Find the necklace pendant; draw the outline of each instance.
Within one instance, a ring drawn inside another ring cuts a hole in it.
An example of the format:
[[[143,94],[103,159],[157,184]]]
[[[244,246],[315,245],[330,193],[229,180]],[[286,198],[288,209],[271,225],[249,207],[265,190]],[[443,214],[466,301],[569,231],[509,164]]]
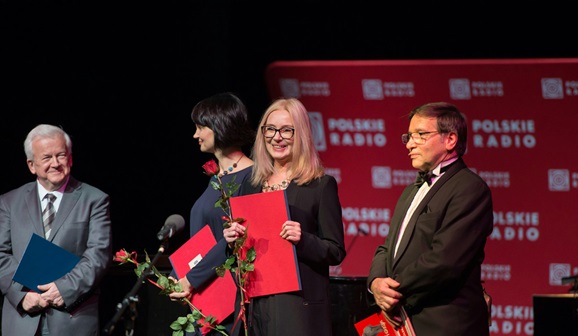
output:
[[[290,180],[284,180],[279,183],[280,184],[275,184],[270,186],[267,181],[264,182],[262,186],[262,190],[263,192],[274,191],[283,190],[287,189],[290,183]]]
[[[228,173],[233,171],[233,169],[237,168],[238,164],[240,161],[244,156],[245,155],[241,155],[237,161],[231,166],[226,169],[222,169],[223,171],[220,175],[220,177],[227,175]]]

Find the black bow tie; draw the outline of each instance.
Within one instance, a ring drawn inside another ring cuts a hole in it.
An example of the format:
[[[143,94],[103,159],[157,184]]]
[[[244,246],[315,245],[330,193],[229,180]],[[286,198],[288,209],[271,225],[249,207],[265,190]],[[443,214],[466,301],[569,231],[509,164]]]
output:
[[[416,180],[414,184],[415,185],[419,187],[421,187],[422,184],[427,182],[428,186],[431,186],[431,180],[433,176],[437,176],[430,171],[430,172],[419,171]]]
[[[433,176],[434,177],[438,177],[438,175],[434,174],[433,171],[426,172],[422,171],[419,171],[415,182],[413,183],[420,188],[422,184],[426,182],[428,183],[428,186],[431,186]],[[445,166],[440,169],[440,174],[441,174],[448,170],[451,165],[453,165],[453,162],[452,164]]]

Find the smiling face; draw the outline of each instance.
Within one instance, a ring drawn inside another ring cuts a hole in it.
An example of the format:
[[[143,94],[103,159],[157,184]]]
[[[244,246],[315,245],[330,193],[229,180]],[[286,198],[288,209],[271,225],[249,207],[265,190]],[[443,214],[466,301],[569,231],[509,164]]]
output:
[[[71,155],[67,150],[66,143],[64,137],[60,135],[52,138],[38,138],[32,142],[33,160],[26,160],[30,171],[37,176],[38,180],[43,187],[49,191],[54,191],[60,188],[67,179],[70,174],[72,163],[72,159]]]
[[[283,139],[280,132],[276,132],[272,138],[265,138],[266,147],[267,151],[276,162],[283,163],[291,161],[292,157],[293,144],[295,135],[290,139]],[[266,126],[270,126],[276,129],[282,129],[287,127],[292,128],[293,124],[291,117],[288,111],[282,110],[277,110],[270,113],[264,125]]]
[[[197,140],[200,147],[201,152],[208,153],[215,153],[215,136],[213,130],[206,126],[196,125],[196,130],[193,136]]]

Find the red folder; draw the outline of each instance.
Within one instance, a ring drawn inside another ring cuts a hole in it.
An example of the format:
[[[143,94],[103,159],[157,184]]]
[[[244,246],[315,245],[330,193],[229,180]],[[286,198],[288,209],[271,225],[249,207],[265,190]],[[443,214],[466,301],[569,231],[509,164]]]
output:
[[[217,323],[221,322],[234,311],[236,291],[236,285],[230,272],[225,272],[224,277],[218,277],[201,291],[195,291],[190,302],[205,315],[211,315],[215,317]],[[195,266],[207,253],[216,243],[216,241],[209,226],[205,225],[201,230],[168,257],[179,279],[185,277],[189,270]]]
[[[362,336],[416,336],[416,335],[410,320],[402,306],[401,311],[401,315],[403,323],[401,327],[396,329],[383,315],[381,311],[371,315],[367,318],[359,322],[355,323],[355,327],[359,335]]]
[[[285,190],[262,193],[233,197],[229,201],[234,218],[244,218],[247,229],[247,237],[245,241],[245,248],[255,247],[256,257],[254,263],[254,271],[249,272],[247,290],[248,298],[267,295],[301,290],[301,285],[295,247],[292,243],[284,239],[280,235],[283,223],[289,219],[289,213]]]

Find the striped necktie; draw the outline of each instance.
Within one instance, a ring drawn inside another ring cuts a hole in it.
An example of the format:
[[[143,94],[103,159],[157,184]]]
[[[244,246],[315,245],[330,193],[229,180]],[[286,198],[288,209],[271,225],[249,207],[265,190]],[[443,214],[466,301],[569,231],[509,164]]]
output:
[[[52,223],[55,217],[56,212],[53,204],[54,200],[55,202],[56,196],[50,193],[48,193],[45,197],[48,201],[46,206],[42,214],[42,215],[44,226],[45,237],[48,238],[50,234],[50,231],[52,227]]]

